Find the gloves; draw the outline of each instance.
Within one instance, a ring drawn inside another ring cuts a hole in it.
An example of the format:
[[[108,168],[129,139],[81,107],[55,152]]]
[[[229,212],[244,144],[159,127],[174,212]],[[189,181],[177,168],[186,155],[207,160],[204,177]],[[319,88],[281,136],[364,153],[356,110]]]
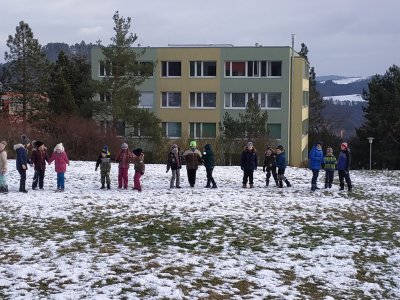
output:
[[[142,176],[144,173],[144,172],[140,172]]]
[[[21,166],[23,170],[26,170],[26,165],[24,164]]]
[[[170,171],[167,169],[166,172],[167,173]]]
[[[98,168],[96,166],[95,170],[96,172]]]

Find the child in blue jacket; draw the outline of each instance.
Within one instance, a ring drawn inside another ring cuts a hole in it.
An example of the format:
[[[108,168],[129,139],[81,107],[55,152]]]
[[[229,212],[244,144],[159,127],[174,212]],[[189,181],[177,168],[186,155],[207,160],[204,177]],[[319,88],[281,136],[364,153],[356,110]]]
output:
[[[322,144],[321,142],[317,142],[310,151],[309,154],[309,167],[313,174],[311,182],[311,191],[314,191],[319,188],[317,186],[317,181],[319,173],[319,171],[323,162],[323,157],[324,159],[322,148]]]
[[[285,151],[282,145],[279,145],[276,150],[277,157],[276,158],[276,165],[278,169],[278,182],[279,188],[283,188],[283,181],[286,183],[287,187],[291,187],[291,185],[290,183],[285,176],[285,171],[287,164],[286,160]]]

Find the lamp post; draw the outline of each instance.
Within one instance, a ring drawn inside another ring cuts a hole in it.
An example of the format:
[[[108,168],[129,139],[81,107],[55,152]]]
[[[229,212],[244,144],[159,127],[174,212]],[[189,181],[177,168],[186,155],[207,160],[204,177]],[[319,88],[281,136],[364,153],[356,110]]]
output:
[[[371,137],[366,138],[368,139],[370,147],[370,151],[369,164],[369,168],[371,171],[372,167],[372,144],[374,139],[375,138]]]

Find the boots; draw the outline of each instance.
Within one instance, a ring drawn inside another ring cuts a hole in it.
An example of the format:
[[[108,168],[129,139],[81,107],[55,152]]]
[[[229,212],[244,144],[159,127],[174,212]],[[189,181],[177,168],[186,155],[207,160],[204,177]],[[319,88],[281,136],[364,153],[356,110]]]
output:
[[[243,188],[247,188],[247,185],[245,184],[242,185]]]
[[[266,181],[266,185],[268,188],[269,184],[269,178],[267,178]]]
[[[352,192],[352,186],[350,185],[348,185],[348,192]]]
[[[110,184],[107,184],[107,189],[110,189]]]
[[[317,187],[316,188],[316,184],[312,184],[311,187],[311,191],[315,191]]]
[[[276,187],[280,187],[279,186],[278,180],[275,180],[276,186]]]
[[[254,188],[254,185],[252,184],[250,184],[250,188]]]
[[[291,184],[290,183],[286,178],[285,182],[287,186],[287,187],[291,187]]]
[[[105,189],[105,184],[103,182],[100,189]]]
[[[279,188],[283,188],[283,182],[280,180],[279,179],[278,186]]]

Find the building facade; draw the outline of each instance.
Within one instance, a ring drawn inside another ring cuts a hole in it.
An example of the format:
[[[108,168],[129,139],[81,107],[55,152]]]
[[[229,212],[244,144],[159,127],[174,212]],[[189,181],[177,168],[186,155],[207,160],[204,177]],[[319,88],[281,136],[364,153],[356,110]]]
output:
[[[269,135],[286,148],[289,162],[292,166],[297,166],[307,157],[308,137],[308,113],[309,67],[307,61],[289,47],[274,47],[254,46],[250,47],[218,46],[206,46],[147,47],[141,58],[142,62],[156,62],[153,74],[138,88],[141,92],[140,106],[155,112],[162,121],[162,128],[165,136],[171,138],[183,138],[206,139],[215,138],[219,135],[218,123],[222,121],[226,111],[234,118],[245,111],[248,99],[256,99],[262,110],[268,111],[268,126]],[[92,79],[99,79],[106,75],[102,62],[104,58],[100,48],[93,48],[91,57]],[[105,95],[97,95],[97,100],[105,101]]]

